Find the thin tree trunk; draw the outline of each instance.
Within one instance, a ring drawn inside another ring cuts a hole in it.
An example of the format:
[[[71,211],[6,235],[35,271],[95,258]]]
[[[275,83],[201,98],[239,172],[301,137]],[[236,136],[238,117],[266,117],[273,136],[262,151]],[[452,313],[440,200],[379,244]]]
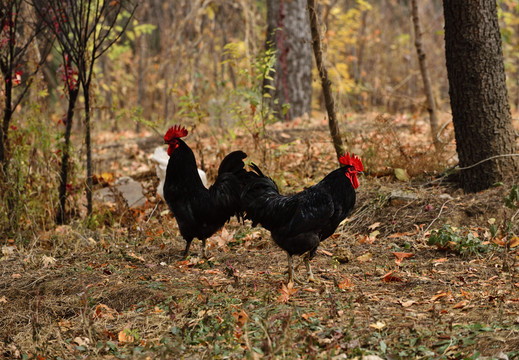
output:
[[[331,88],[331,81],[329,80],[327,70],[323,62],[323,57],[320,33],[315,5],[315,0],[307,0],[307,4],[310,20],[310,25],[312,36],[312,42],[316,63],[321,81],[325,103],[328,115],[330,133],[331,133],[332,140],[338,159],[344,154],[343,145],[336,116],[334,100]]]
[[[139,38],[139,50],[138,73],[138,106],[142,114],[143,109],[144,87],[144,66],[143,61],[144,63],[145,49],[145,35],[141,35]],[[138,134],[141,129],[139,120],[136,123],[136,133]]]
[[[411,0],[412,10],[412,20],[414,25],[415,39],[415,45],[418,57],[419,64],[423,82],[424,90],[426,97],[427,105],[427,109],[429,113],[431,132],[432,140],[436,150],[440,149],[440,143],[438,139],[438,131],[439,129],[437,111],[432,88],[431,81],[426,61],[426,56],[422,46],[422,31],[420,23],[417,1],[415,0]]]
[[[86,160],[87,172],[86,187],[87,209],[87,213],[90,218],[93,210],[92,197],[93,180],[92,159],[91,136],[91,130],[89,98],[89,84],[84,84],[83,87],[85,107],[85,136],[86,154],[87,158]]]
[[[9,125],[12,115],[12,109],[11,105],[12,99],[12,81],[6,81],[5,86],[5,94],[4,111],[2,124],[0,130],[0,161],[2,168],[3,174],[7,176],[8,160],[7,156],[8,146],[8,133]]]
[[[70,151],[70,138],[75,105],[76,103],[79,92],[79,88],[69,90],[69,101],[66,121],[65,142],[62,154],[62,160],[60,174],[59,199],[59,205],[56,218],[57,224],[62,224],[66,223],[66,212],[67,186],[69,165]]]

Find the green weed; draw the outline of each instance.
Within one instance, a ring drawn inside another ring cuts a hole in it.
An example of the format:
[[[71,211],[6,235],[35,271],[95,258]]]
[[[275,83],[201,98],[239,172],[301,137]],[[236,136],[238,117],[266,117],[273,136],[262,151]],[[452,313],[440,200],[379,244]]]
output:
[[[491,248],[490,244],[483,242],[480,238],[475,236],[469,229],[463,228],[459,229],[451,226],[452,225],[444,225],[442,229],[432,231],[428,241],[429,245],[434,245],[443,250],[449,250],[458,253],[463,256],[481,256]]]

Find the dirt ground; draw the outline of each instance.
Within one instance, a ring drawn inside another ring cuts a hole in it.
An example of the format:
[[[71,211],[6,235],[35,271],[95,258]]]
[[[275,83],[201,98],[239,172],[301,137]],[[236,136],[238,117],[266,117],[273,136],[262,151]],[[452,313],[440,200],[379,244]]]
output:
[[[399,125],[398,119],[390,119],[410,135],[401,139],[401,143],[378,141],[360,144],[387,124],[374,120],[362,130],[352,134],[351,149],[361,154],[375,153],[364,160],[373,168],[361,179],[355,210],[330,239],[323,242],[311,266],[319,282],[287,287],[287,256],[271,241],[267,231],[233,220],[208,241],[210,259],[201,259],[200,242],[195,239],[188,260],[179,259],[185,244],[171,215],[154,190],[158,182],[149,159],[161,137],[122,135],[116,140],[125,157],[111,158],[99,136],[97,173],[111,172],[115,178],[128,173],[143,184],[148,203],[144,209],[129,210],[122,203],[97,204],[97,228],[89,231],[81,220],[34,236],[25,247],[13,244],[2,249],[0,285],[0,358],[72,359],[99,358],[173,359],[222,358],[345,358],[434,359],[519,358],[519,281],[517,248],[500,247],[490,233],[492,223],[501,228],[514,213],[503,202],[517,178],[477,194],[465,194],[433,167],[446,168],[456,159],[451,142],[438,162],[432,164],[426,148],[420,148],[424,124]],[[322,123],[272,127],[269,170],[284,191],[297,191],[319,180],[337,165]],[[447,225],[481,239],[486,249],[463,256],[452,247],[443,249],[427,244],[431,232]],[[204,139],[194,134],[191,145],[200,141],[200,151],[211,183],[220,155],[235,148],[217,143],[214,135]],[[407,158],[414,166],[406,168],[410,181],[398,181],[393,170]],[[237,141],[250,154],[259,154],[245,136]],[[296,273],[305,280],[305,271],[302,265]],[[393,164],[383,165],[386,158],[393,157]],[[517,222],[511,228],[519,234]],[[387,154],[375,156],[385,149]]]

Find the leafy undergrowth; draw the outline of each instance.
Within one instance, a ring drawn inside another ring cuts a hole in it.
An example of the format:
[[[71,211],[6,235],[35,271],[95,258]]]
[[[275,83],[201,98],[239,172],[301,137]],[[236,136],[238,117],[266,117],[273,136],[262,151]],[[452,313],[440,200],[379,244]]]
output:
[[[185,244],[165,204],[154,195],[155,178],[147,161],[147,151],[129,145],[132,160],[125,165],[118,161],[116,169],[106,165],[116,176],[132,172],[145,185],[148,202],[145,208],[134,212],[119,204],[98,204],[93,231],[79,221],[38,234],[32,239],[12,240],[2,248],[0,287],[0,357],[45,359],[114,358],[150,359],[159,358],[254,358],[362,358],[370,354],[389,359],[470,359],[500,357],[519,358],[519,283],[517,242],[518,224],[509,223],[515,211],[504,200],[513,191],[511,182],[477,194],[464,194],[449,183],[434,177],[434,170],[409,182],[398,182],[390,170],[403,165],[378,163],[380,158],[365,158],[376,169],[362,180],[355,211],[321,247],[311,265],[320,283],[286,286],[287,256],[271,242],[268,232],[233,220],[208,241],[210,259],[200,259],[200,242],[194,241],[189,259],[181,262],[180,255]],[[330,145],[319,139],[319,131],[281,128],[271,136],[281,138],[272,149],[272,159],[267,167],[284,190],[298,190],[319,179],[336,165]],[[431,233],[445,237],[445,244],[429,244]],[[205,164],[216,164],[219,152],[211,151],[213,158],[206,154]],[[402,143],[394,151],[408,157],[410,149]],[[351,143],[357,153],[369,152],[360,143]],[[215,165],[206,169],[210,179],[216,171]],[[469,239],[478,246],[466,251]],[[305,278],[304,266],[298,269],[299,278]],[[221,154],[232,149],[221,147]]]

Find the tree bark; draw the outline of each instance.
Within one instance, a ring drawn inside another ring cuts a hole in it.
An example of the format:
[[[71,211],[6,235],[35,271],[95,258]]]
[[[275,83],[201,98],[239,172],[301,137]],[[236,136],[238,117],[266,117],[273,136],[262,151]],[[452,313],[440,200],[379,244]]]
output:
[[[7,153],[9,148],[8,141],[8,137],[9,123],[10,123],[13,111],[12,106],[12,79],[5,82],[5,92],[4,111],[2,124],[0,128],[0,163],[2,167],[2,172],[5,177],[7,174],[7,170],[9,162]]]
[[[439,128],[438,121],[437,110],[434,97],[429,73],[426,61],[426,56],[422,46],[422,31],[420,23],[417,0],[411,0],[412,12],[412,20],[414,25],[415,39],[415,46],[417,54],[423,82],[425,97],[426,95],[427,106],[427,110],[429,113],[430,124],[432,141],[437,151],[440,147],[440,143],[438,139],[438,132]]]
[[[93,210],[93,201],[92,197],[93,185],[92,153],[91,142],[91,132],[90,109],[90,98],[89,89],[90,79],[84,86],[83,84],[83,88],[85,107],[85,138],[86,154],[87,158],[86,162],[87,170],[86,189],[87,207],[87,213],[90,218]]]
[[[69,90],[69,100],[66,120],[65,141],[62,156],[60,174],[59,197],[59,205],[56,218],[57,224],[63,224],[67,222],[66,213],[67,187],[70,153],[70,139],[75,105],[79,92],[79,87],[74,88]]]
[[[344,154],[343,146],[335,110],[335,105],[331,87],[331,81],[329,80],[327,70],[323,62],[323,55],[321,42],[321,38],[316,10],[315,7],[315,0],[307,0],[307,5],[310,21],[310,25],[312,36],[312,43],[317,67],[321,81],[328,117],[329,127],[333,143],[338,159]]]
[[[277,59],[275,67],[275,73],[271,74],[274,78],[274,84],[269,84],[275,87],[275,91],[265,91],[271,93],[273,99],[279,100],[277,106],[272,102],[268,105],[276,111],[278,117],[289,121],[305,114],[309,114],[311,109],[312,55],[310,44],[310,32],[309,23],[306,11],[306,0],[267,0],[267,19],[268,23],[267,36],[267,47],[271,44],[277,51]],[[281,106],[288,103],[291,107],[283,118]]]
[[[516,173],[519,168],[517,156],[508,156],[516,153],[514,130],[512,125],[506,83],[501,41],[495,0],[443,0],[445,24],[446,61],[450,89],[449,89],[457,149],[461,169],[460,179],[461,185],[465,191],[474,192],[486,189],[507,176]]]

